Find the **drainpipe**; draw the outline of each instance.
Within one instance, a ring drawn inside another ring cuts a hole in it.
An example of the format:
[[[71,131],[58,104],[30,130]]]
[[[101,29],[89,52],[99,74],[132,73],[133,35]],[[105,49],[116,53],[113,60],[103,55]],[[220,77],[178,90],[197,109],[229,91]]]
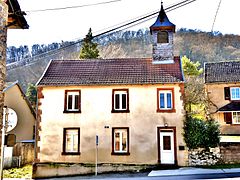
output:
[[[38,111],[38,101],[39,103],[38,96],[38,87],[37,90],[37,96],[36,105],[35,112],[36,110],[35,115],[36,115],[35,120],[35,127],[34,134],[35,132],[34,137],[34,164],[37,158],[37,151],[36,153],[37,147],[37,129],[38,129],[37,125]]]

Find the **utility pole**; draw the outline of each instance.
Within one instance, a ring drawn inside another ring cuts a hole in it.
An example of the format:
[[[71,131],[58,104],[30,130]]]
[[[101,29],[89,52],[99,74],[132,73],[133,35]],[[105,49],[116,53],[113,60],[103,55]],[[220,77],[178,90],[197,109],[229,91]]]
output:
[[[8,121],[8,116],[9,114],[7,106],[5,106],[4,109],[4,113],[3,113],[5,117],[2,122],[3,122],[2,125],[2,135],[1,150],[1,156],[0,171],[0,176],[1,180],[3,179],[3,175],[4,159],[4,144],[5,138],[6,124]]]
[[[3,124],[3,117],[4,99],[4,95],[3,90],[5,85],[6,71],[6,58],[7,40],[7,30],[8,12],[8,7],[5,1],[1,0],[0,1],[0,125],[2,130],[4,129]],[[0,140],[2,141],[0,143],[1,145],[3,140],[2,133],[1,134],[0,132],[1,136]],[[0,147],[1,151],[0,153],[3,154],[2,147],[1,149]],[[2,178],[2,168],[1,170],[1,180]],[[3,159],[0,160],[3,161]]]

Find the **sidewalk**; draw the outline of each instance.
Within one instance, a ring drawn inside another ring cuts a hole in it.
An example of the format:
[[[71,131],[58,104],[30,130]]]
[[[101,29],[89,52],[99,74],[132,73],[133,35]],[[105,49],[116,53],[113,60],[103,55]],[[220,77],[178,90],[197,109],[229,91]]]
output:
[[[147,175],[150,176],[171,176],[186,175],[209,174],[216,174],[233,173],[240,173],[240,168],[236,168],[222,169],[207,169],[201,168],[187,167],[183,167],[185,168],[181,168],[172,170],[156,170],[152,171]]]

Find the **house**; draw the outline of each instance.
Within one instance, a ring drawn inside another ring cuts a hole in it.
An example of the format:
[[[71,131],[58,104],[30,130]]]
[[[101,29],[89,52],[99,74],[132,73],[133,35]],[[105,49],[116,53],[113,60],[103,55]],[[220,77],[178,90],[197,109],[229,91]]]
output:
[[[0,47],[0,62],[1,60],[0,69],[0,119],[0,124],[2,124],[3,120],[3,118],[4,96],[3,91],[5,87],[6,69],[6,59],[7,39],[7,29],[26,29],[29,27],[24,17],[25,13],[21,11],[19,4],[17,0],[3,0],[5,1],[0,1],[0,15],[1,19],[0,28],[0,42],[1,40]],[[2,144],[2,140],[0,140],[0,144]],[[1,158],[1,162],[2,164],[2,160]]]
[[[225,62],[205,63],[205,86],[206,92],[212,105],[210,111],[214,119],[218,121],[220,125],[221,138],[220,141],[220,151],[223,157],[224,162],[229,163],[240,162],[240,101],[240,61],[229,61]]]
[[[3,90],[5,98],[4,99],[4,120],[7,120],[7,127],[5,139],[5,145],[4,149],[5,154],[9,154],[8,158],[12,159],[11,160],[9,165],[10,167],[15,164],[19,163],[23,164],[32,163],[34,158],[34,151],[35,117],[36,117],[35,112],[26,97],[20,86],[17,81],[13,83],[7,83],[7,87]],[[16,163],[11,161],[17,161],[21,156],[21,162]],[[7,158],[5,155],[5,159]]]
[[[37,117],[36,152],[37,156],[33,168],[33,178],[82,174],[98,172],[121,171],[134,171],[159,165],[178,166],[187,166],[187,150],[182,135],[183,120],[185,115],[183,98],[184,92],[184,78],[182,70],[180,57],[173,55],[173,35],[176,26],[170,22],[162,6],[157,20],[150,28],[153,39],[153,58],[98,59],[80,60],[55,60],[51,61],[37,84],[38,88],[38,113]]]
[[[16,142],[30,141],[34,141],[34,132],[35,120],[36,114],[35,116],[35,111],[32,107],[23,91],[18,83],[18,81],[11,83],[7,83],[7,87],[3,90],[5,96],[4,101],[4,107],[8,109],[9,110],[11,109],[16,113],[17,117],[17,121],[15,125],[15,127],[9,127],[10,129],[9,128],[10,131],[6,133],[9,134],[14,134],[16,137]],[[9,114],[8,120],[10,120],[11,116]]]
[[[9,29],[28,29],[29,27],[29,26],[24,16],[27,14],[23,11],[21,11],[20,4],[19,6],[18,0],[5,0],[7,7],[8,5],[8,10],[7,27]]]

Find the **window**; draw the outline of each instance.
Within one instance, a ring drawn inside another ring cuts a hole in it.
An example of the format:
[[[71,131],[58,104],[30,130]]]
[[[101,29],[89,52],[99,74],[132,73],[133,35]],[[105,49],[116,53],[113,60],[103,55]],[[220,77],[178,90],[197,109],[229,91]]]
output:
[[[124,112],[129,112],[129,96],[128,89],[124,89],[120,90],[114,89],[112,95],[112,111],[113,113]]]
[[[232,120],[233,124],[240,124],[240,112],[232,112]]]
[[[64,109],[64,113],[70,113],[79,112],[77,113],[81,112],[80,105],[81,104],[80,99],[80,94],[81,96],[80,90],[66,90],[65,93]]]
[[[157,112],[175,112],[174,101],[174,91],[173,87],[172,89],[163,89],[159,88],[158,90],[157,88]]]
[[[240,100],[240,88],[238,87],[232,87],[230,88],[231,96],[231,100]]]
[[[168,36],[168,32],[164,31],[159,31],[157,35],[157,43],[169,43]]]
[[[129,152],[129,128],[113,128],[112,133],[112,154],[115,155],[127,155],[131,154]]]
[[[63,153],[61,154],[66,155],[79,155],[80,153],[80,128],[64,128],[63,133]]]

